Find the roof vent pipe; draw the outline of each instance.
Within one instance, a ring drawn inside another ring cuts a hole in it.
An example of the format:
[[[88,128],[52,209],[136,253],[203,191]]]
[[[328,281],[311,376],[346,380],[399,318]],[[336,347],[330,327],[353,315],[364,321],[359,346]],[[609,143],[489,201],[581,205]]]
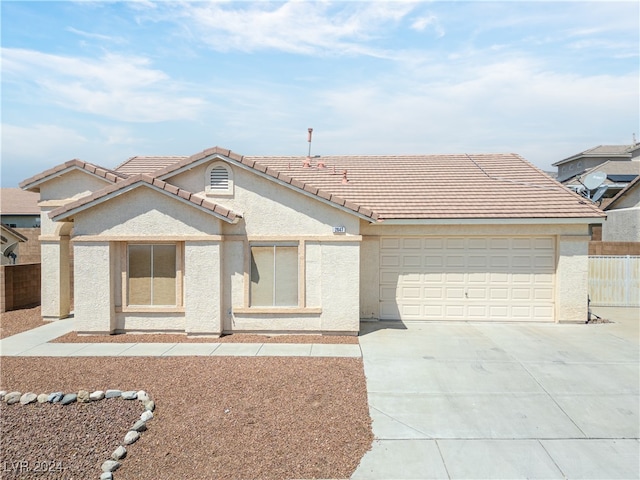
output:
[[[309,145],[308,148],[308,154],[304,161],[303,162],[303,167],[308,169],[311,165],[311,145],[313,128],[308,128],[308,138],[307,140]]]

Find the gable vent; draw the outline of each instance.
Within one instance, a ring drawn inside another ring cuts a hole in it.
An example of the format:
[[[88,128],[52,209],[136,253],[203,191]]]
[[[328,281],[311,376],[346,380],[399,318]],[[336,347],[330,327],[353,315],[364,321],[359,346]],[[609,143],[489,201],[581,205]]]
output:
[[[227,191],[229,188],[229,173],[227,169],[223,167],[219,166],[211,169],[210,176],[210,189],[213,191]]]

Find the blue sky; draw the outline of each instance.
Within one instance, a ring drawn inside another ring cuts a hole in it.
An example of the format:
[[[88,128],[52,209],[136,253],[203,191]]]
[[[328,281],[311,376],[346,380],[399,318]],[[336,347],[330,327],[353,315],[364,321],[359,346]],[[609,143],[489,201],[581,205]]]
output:
[[[599,144],[630,144],[634,133],[640,139],[639,2],[459,1],[425,2],[245,2],[35,2],[2,0],[2,187],[15,186],[22,180],[74,157],[111,168],[133,155],[189,155],[217,145],[245,155],[307,155],[307,127],[314,127],[312,154],[394,154],[515,152],[547,171],[553,162]]]

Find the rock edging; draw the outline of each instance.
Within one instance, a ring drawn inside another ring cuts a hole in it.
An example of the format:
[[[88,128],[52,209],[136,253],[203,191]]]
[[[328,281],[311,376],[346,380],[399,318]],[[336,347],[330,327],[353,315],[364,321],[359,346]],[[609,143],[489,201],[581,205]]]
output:
[[[147,430],[147,422],[154,418],[155,403],[144,390],[137,391],[133,390],[123,391],[115,389],[109,389],[105,391],[99,390],[92,392],[81,390],[76,393],[53,392],[48,394],[44,393],[38,394],[31,392],[23,393],[16,391],[11,392],[5,391],[0,391],[0,399],[8,405],[16,404],[27,405],[35,402],[67,405],[75,402],[80,403],[86,403],[113,398],[121,398],[125,400],[139,400],[142,404],[144,409],[139,418],[129,429],[123,440],[123,445],[118,446],[107,460],[102,462],[100,480],[113,480],[115,471],[122,465],[120,461],[128,455],[125,445],[131,445],[140,438],[140,433]]]

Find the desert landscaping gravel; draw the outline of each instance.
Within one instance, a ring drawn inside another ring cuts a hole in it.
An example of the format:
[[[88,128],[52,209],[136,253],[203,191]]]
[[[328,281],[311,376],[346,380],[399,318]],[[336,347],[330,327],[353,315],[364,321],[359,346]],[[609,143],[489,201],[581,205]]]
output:
[[[98,478],[101,465],[121,443],[128,429],[141,414],[142,408],[139,402],[116,398],[92,403],[74,403],[67,405],[40,403],[7,405],[0,401],[0,449],[2,460],[0,464],[0,477],[7,480],[28,478],[71,479]]]
[[[0,315],[0,339],[8,337],[46,324],[41,317],[41,306],[36,306],[31,308],[26,308],[5,312]]]
[[[117,480],[153,479],[278,479],[349,478],[373,440],[370,422],[362,360],[357,358],[242,357],[78,358],[1,357],[0,390],[37,392],[119,389],[138,389],[147,391],[156,403],[154,418],[140,439],[128,448],[128,454],[114,475]],[[61,462],[65,470],[53,476],[40,476],[36,478],[99,478],[99,464],[112,452],[113,442],[104,431],[114,432],[113,425],[105,430],[105,420],[113,417],[110,407],[125,407],[127,401],[109,399],[89,405],[96,427],[87,433],[84,405],[62,407],[50,404],[2,405],[0,463],[21,460],[27,453],[34,459]],[[139,415],[139,402],[128,403],[136,412],[122,411],[124,429],[132,423],[129,415]],[[46,420],[41,409],[51,409]]]
[[[229,334],[218,338],[212,337],[192,337],[182,334],[158,334],[132,333],[109,335],[78,335],[74,331],[52,340],[52,343],[293,343],[340,344],[358,344],[358,337],[354,336],[320,335],[292,335],[288,334],[284,335]]]

